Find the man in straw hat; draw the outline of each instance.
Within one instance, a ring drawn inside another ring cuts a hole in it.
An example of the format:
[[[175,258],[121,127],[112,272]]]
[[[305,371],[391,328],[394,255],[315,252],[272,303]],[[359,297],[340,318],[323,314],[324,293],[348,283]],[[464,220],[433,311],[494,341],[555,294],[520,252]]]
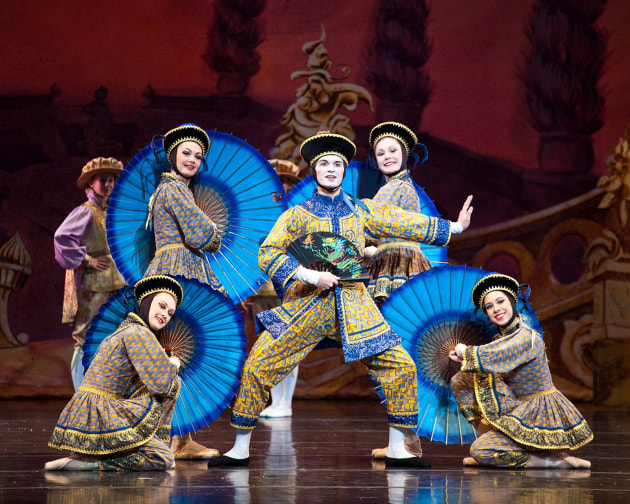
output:
[[[109,296],[125,285],[125,281],[116,268],[108,247],[105,226],[107,204],[117,178],[123,169],[123,163],[113,158],[98,157],[88,162],[83,168],[76,185],[87,193],[87,201],[73,209],[56,231],[54,237],[55,258],[61,267],[66,269],[62,322],[73,324],[74,353],[72,358],[71,371],[74,388],[78,390],[83,378],[82,349],[92,318]]]
[[[248,465],[251,434],[269,395],[269,389],[282,380],[323,338],[328,337],[341,343],[346,361],[361,361],[382,387],[387,403],[389,426],[389,440],[386,467],[431,467],[424,460],[408,452],[404,445],[404,430],[416,427],[418,419],[415,363],[401,345],[400,337],[390,328],[361,282],[346,282],[324,268],[317,270],[304,267],[287,254],[287,247],[296,239],[313,231],[327,231],[341,235],[352,242],[362,254],[367,231],[374,236],[390,236],[443,246],[448,243],[452,232],[461,232],[469,226],[472,210],[469,198],[463,206],[457,222],[411,213],[398,208],[355,199],[341,189],[346,167],[356,152],[355,145],[343,135],[325,132],[306,139],[301,146],[301,156],[311,167],[318,187],[313,197],[283,213],[260,248],[259,264],[276,285],[283,288],[289,301],[278,307],[258,314],[258,323],[265,328],[250,353],[244,367],[240,388],[232,412],[231,425],[237,429],[235,444],[226,454],[209,462],[207,467]]]

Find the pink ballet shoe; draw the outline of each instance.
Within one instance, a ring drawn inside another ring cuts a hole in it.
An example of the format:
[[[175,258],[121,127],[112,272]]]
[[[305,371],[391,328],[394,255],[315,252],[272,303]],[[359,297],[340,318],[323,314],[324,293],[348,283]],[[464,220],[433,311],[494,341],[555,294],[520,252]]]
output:
[[[90,471],[98,469],[98,462],[86,462],[69,457],[65,457],[48,462],[44,465],[44,470],[49,471]]]

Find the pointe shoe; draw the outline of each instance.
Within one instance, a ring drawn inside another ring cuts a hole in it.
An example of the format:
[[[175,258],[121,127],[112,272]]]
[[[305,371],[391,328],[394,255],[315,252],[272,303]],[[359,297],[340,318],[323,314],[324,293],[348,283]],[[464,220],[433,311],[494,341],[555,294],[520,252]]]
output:
[[[189,435],[180,437],[175,436],[171,445],[171,449],[173,450],[175,460],[205,460],[218,457],[221,453],[216,449],[208,448],[192,440],[192,439]]]
[[[587,460],[579,458],[574,456],[563,454],[561,464],[560,462],[559,468],[580,469],[591,469],[591,462]]]
[[[262,410],[259,417],[266,418],[277,418],[292,417],[292,409],[284,406],[274,406],[273,404]]]
[[[44,465],[44,470],[49,471],[90,471],[98,469],[98,462],[86,462],[69,457],[65,457],[48,462]]]
[[[480,464],[472,457],[465,457],[463,460],[463,466],[468,466],[466,467],[475,466],[479,466]]]

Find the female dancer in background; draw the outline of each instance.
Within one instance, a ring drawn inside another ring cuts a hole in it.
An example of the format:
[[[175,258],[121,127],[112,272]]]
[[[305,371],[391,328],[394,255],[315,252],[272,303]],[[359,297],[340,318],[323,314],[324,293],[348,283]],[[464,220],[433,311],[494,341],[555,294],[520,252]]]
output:
[[[205,260],[201,252],[215,252],[221,247],[221,241],[215,223],[196,204],[190,185],[199,171],[203,160],[209,148],[209,138],[205,130],[195,124],[184,124],[169,131],[164,135],[163,142],[164,151],[169,163],[169,171],[163,173],[160,182],[149,202],[149,218],[154,230],[156,249],[155,256],[149,265],[145,275],[165,274],[170,275],[177,275],[198,280],[227,296],[225,289],[218,280]],[[172,447],[176,459],[208,459],[219,455],[218,450],[207,448],[192,440],[191,435],[173,436]]]
[[[373,200],[378,203],[399,207],[407,211],[419,214],[422,213],[419,199],[407,166],[409,156],[414,157],[416,164],[419,156],[413,151],[418,145],[424,150],[422,162],[426,159],[427,149],[423,144],[419,144],[415,133],[405,125],[395,122],[385,122],[377,125],[372,129],[369,135],[370,152],[380,171],[385,177],[386,183],[378,191]],[[390,296],[393,291],[415,276],[431,267],[418,242],[389,238],[379,238],[376,250],[371,246],[372,256],[369,264],[370,278],[368,290],[379,306]],[[405,432],[405,446],[412,453],[422,457],[422,450],[419,437],[411,429]],[[379,459],[384,459],[388,448],[372,450],[372,457]],[[470,197],[465,204],[470,204]]]

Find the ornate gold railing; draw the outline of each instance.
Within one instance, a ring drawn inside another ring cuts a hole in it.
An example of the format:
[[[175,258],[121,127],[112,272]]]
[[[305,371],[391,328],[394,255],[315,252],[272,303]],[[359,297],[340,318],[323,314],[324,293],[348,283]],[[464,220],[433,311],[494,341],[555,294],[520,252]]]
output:
[[[494,271],[498,270],[515,276],[532,287],[531,303],[541,322],[556,386],[571,398],[612,405],[630,403],[630,359],[630,234],[628,202],[630,198],[630,138],[628,131],[608,160],[609,175],[600,179],[598,187],[583,195],[531,215],[479,230],[473,230],[454,238],[449,247],[449,261],[458,264],[466,264]]]

